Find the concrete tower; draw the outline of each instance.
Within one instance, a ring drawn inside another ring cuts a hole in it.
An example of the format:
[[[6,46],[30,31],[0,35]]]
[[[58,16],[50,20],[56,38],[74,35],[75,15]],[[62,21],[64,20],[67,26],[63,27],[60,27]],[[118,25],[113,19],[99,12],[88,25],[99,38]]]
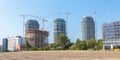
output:
[[[66,34],[66,23],[64,19],[60,18],[56,18],[54,21],[54,42],[57,42],[57,37],[61,34],[67,35]]]
[[[95,38],[95,23],[92,17],[88,16],[84,16],[83,18],[82,25],[82,40],[88,40],[92,38]]]

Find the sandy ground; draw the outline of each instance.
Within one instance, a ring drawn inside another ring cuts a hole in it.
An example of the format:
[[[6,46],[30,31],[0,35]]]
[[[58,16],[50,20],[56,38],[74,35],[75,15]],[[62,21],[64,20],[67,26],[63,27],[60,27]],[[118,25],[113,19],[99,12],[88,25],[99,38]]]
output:
[[[4,52],[0,53],[0,60],[120,60],[120,52],[106,51],[73,51],[68,50],[64,51],[30,51],[16,52]]]

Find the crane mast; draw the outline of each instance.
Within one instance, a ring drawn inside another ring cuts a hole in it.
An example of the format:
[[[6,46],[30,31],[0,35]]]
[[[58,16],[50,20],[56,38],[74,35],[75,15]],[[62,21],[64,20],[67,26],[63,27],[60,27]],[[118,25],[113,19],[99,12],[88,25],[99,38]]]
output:
[[[72,14],[70,13],[65,13],[66,17],[66,35],[68,35],[68,15]]]
[[[43,40],[42,38],[42,44],[44,48],[45,39],[43,38],[45,38],[44,35],[45,35],[44,30],[45,30],[44,27],[44,22],[47,22],[49,20],[44,19],[44,17],[41,18],[33,15],[28,14],[26,15],[22,15],[22,17],[29,16],[37,19],[42,20],[42,36]],[[47,42],[48,42],[48,41],[47,40]]]

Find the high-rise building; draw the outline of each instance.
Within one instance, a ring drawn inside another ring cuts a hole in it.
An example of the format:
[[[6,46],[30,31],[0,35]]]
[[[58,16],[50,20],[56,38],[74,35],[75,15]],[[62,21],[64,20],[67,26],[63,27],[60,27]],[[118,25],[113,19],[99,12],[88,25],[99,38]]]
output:
[[[82,40],[90,40],[91,38],[95,38],[95,23],[92,17],[88,16],[84,16],[82,22]]]
[[[8,39],[7,38],[3,38],[3,44],[2,42],[3,46],[2,44],[2,50],[3,52],[7,52],[8,50]]]
[[[64,19],[60,18],[56,18],[54,21],[54,42],[57,42],[57,37],[61,34],[67,35],[66,34],[66,23]]]
[[[111,49],[111,50],[115,48],[120,48],[120,21],[118,22],[104,23],[102,27],[103,29],[103,49]]]
[[[26,39],[31,46],[39,47],[43,47],[48,46],[48,39],[49,33],[47,31],[37,30],[27,30],[27,32]],[[44,36],[43,37],[43,35],[44,35]]]
[[[26,32],[28,29],[29,30],[38,30],[39,28],[39,24],[37,20],[30,19],[26,22],[25,27]],[[28,33],[26,33],[26,34],[27,34]]]
[[[49,34],[48,31],[39,30],[39,22],[38,24],[37,20],[31,20],[33,19],[27,21],[25,26],[26,28],[26,32],[25,37],[26,35],[26,41],[28,41],[28,43],[32,46],[39,47],[43,47],[48,46],[48,38]]]

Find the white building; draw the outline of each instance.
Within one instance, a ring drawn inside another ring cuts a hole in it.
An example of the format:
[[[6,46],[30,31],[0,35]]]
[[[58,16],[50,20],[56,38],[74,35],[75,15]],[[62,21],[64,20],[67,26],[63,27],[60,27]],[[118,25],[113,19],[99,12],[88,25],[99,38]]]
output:
[[[103,27],[103,40],[104,38],[103,43],[103,49],[108,50],[113,50],[115,48],[120,48],[120,21],[117,22],[105,23],[104,23],[102,27]]]
[[[20,50],[20,46],[19,48],[18,45],[21,46],[25,46],[25,42],[26,43],[24,38],[20,36],[15,36],[17,37],[9,38],[8,39],[8,51],[14,51],[18,50],[18,47]]]

